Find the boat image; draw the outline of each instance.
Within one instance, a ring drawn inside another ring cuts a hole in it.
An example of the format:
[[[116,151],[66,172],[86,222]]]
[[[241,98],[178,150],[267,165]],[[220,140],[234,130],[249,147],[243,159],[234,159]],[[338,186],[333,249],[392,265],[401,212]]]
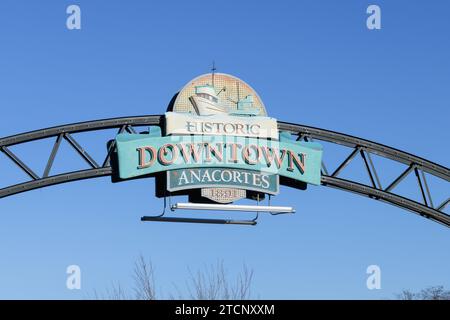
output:
[[[195,86],[195,94],[189,98],[197,114],[202,116],[206,115],[225,114],[229,113],[228,107],[219,103],[219,99],[215,91],[214,87],[210,85],[204,85],[200,86]]]
[[[219,98],[213,86],[206,84],[208,85],[195,86],[195,94],[189,98],[197,115],[204,116],[222,114],[226,114],[240,116],[255,116],[259,114],[260,110],[253,107],[253,96],[249,95],[242,99],[236,102],[231,101],[236,104],[236,109],[230,107],[226,105],[221,103]]]
[[[252,95],[249,95],[242,99],[237,102],[237,110],[232,110],[229,115],[250,116],[256,116],[260,113],[259,109],[253,107],[253,104],[254,100]]]

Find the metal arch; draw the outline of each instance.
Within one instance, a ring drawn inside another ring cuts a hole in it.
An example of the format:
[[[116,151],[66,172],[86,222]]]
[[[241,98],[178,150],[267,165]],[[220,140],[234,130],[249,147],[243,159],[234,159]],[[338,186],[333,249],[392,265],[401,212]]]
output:
[[[424,171],[450,182],[450,169],[417,156],[411,154],[382,144],[345,134],[323,129],[284,122],[278,122],[279,129],[291,132],[302,137],[311,137],[315,139],[334,143],[353,148],[358,147],[362,148],[369,152],[407,165],[414,164],[421,167]]]
[[[6,147],[26,142],[57,136],[60,134],[83,132],[104,129],[119,128],[123,126],[135,126],[158,125],[162,123],[163,115],[151,115],[147,116],[125,117],[106,119],[83,122],[53,127],[29,132],[15,135],[3,138],[0,138],[0,147]]]
[[[434,204],[424,172],[449,182],[450,178],[450,169],[422,158],[379,143],[328,130],[284,122],[278,122],[279,130],[288,131],[297,136],[297,140],[303,140],[307,141],[316,140],[329,142],[353,148],[352,153],[330,174],[323,162],[322,167],[322,185],[352,192],[385,202],[419,214],[434,221],[450,227],[450,216],[443,211],[450,202],[450,198],[439,204]],[[29,181],[0,189],[0,198],[48,186],[74,181],[112,175],[112,170],[109,163],[111,152],[115,146],[110,145],[102,165],[98,164],[76,141],[73,134],[90,131],[116,128],[120,132],[126,131],[132,133],[136,132],[133,127],[153,125],[163,125],[164,117],[160,115],[127,117],[90,121],[60,126],[14,135],[0,139],[0,150],[32,179]],[[9,149],[10,146],[53,137],[57,137],[43,174],[39,175],[30,168]],[[88,169],[56,175],[49,174],[60,144],[63,139],[67,141],[89,165]],[[374,154],[403,164],[407,167],[404,172],[395,179],[387,186],[383,188],[370,155]],[[356,156],[361,156],[365,164],[370,183],[369,185],[355,181],[346,180],[338,176],[342,171]],[[407,176],[413,172],[416,176],[418,185],[423,198],[423,204],[394,193],[393,189]]]

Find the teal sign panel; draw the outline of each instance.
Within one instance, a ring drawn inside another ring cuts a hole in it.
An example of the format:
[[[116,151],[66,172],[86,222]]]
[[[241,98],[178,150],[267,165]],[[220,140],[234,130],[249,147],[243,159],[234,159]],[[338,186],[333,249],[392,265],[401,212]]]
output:
[[[322,152],[322,147],[316,143],[295,141],[280,135],[280,141],[256,138],[228,136],[194,135],[174,136],[158,136],[153,133],[148,134],[119,134],[116,138],[116,143],[118,155],[119,173],[120,178],[124,179],[163,171],[194,168],[225,168],[260,171],[265,173],[279,175],[316,185],[320,184]]]
[[[257,191],[269,194],[278,194],[279,190],[279,179],[278,175],[265,173],[258,171],[237,169],[221,168],[190,168],[184,169],[171,170],[167,172],[167,191],[176,191],[190,189],[210,187],[230,187],[243,189]]]

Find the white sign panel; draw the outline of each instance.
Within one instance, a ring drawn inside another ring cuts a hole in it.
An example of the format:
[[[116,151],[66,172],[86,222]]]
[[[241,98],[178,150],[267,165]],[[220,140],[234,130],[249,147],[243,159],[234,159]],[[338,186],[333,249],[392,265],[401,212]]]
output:
[[[269,117],[255,116],[251,117],[243,116],[234,116],[223,114],[218,115],[200,116],[186,113],[166,112],[165,116],[166,120],[166,134],[169,135],[173,134],[178,135],[192,134],[199,135],[225,135],[251,137],[270,138],[274,140],[278,140],[278,132],[276,119]]]

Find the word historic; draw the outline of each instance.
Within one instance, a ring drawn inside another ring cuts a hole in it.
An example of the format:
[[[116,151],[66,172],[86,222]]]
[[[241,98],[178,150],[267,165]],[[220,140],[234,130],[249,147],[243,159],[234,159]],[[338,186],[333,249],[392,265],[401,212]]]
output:
[[[166,112],[166,134],[200,134],[219,135],[242,136],[265,138],[278,139],[277,123],[275,119],[270,117],[246,118],[224,115],[213,115],[206,117],[170,112]]]

